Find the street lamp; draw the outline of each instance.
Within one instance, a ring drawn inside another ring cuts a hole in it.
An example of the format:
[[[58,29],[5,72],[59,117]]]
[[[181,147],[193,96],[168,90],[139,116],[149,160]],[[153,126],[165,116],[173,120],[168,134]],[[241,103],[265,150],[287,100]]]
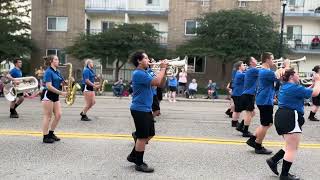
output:
[[[283,46],[283,40],[284,28],[285,12],[285,8],[287,4],[287,1],[285,0],[280,0],[282,4],[282,12],[281,27],[281,32],[280,39],[279,54],[279,58],[283,57],[282,56]]]

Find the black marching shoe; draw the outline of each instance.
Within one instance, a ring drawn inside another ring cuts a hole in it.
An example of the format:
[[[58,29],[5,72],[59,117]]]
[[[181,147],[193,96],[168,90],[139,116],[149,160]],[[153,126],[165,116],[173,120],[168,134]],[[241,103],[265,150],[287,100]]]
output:
[[[83,112],[82,112],[79,114],[83,117],[81,117],[81,121],[90,121],[92,120],[88,118],[87,115],[83,115]]]
[[[43,139],[43,143],[53,143],[56,141],[48,135],[44,135]]]
[[[13,110],[10,110],[10,118],[19,118],[19,116],[16,110],[15,109],[11,109]]]
[[[308,119],[311,121],[320,121],[320,120],[315,117],[309,117]]]
[[[267,155],[272,153],[272,151],[265,148],[266,147],[262,147],[259,149],[256,148],[255,151],[256,154],[266,154]]]
[[[273,158],[268,158],[266,161],[269,167],[272,171],[274,174],[279,175],[279,173],[277,169],[277,164],[279,163],[275,163],[272,159]]]
[[[296,176],[289,173],[288,172],[288,176],[284,176],[280,175],[280,180],[300,180],[300,178]]]
[[[135,163],[136,161],[136,157],[135,157],[130,154],[127,156],[127,160],[132,163]]]
[[[140,165],[135,165],[135,167],[136,171],[145,172],[146,173],[150,173],[154,172],[154,169],[149,167],[148,166],[146,163],[144,163]]]
[[[249,131],[245,132],[243,132],[242,137],[249,137],[249,138],[253,136],[253,134]]]
[[[50,138],[54,139],[56,141],[60,141],[61,139],[57,137],[54,133],[50,131],[49,134]]]
[[[252,138],[255,136],[253,136],[247,140],[246,143],[248,145],[253,148],[256,148],[256,145],[255,138]]]
[[[242,126],[240,122],[236,127],[236,130],[240,132],[244,133],[243,126],[243,124]]]

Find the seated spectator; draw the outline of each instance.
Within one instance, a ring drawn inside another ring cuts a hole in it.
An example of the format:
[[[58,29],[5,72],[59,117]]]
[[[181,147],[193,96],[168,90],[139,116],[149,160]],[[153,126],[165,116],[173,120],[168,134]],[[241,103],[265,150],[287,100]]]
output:
[[[318,47],[320,42],[320,38],[319,40],[318,36],[315,36],[312,40],[311,47],[314,48]]]
[[[177,83],[177,78],[174,76],[170,76],[168,79],[169,92],[168,96],[169,102],[176,102],[176,94],[178,82]]]
[[[125,84],[124,86],[123,79],[121,78],[120,77],[119,81],[115,82],[112,87],[113,92],[114,96],[120,97],[121,96],[122,96],[124,88]]]
[[[207,87],[208,93],[207,99],[213,98],[211,99],[217,99],[217,85],[214,81],[213,83],[212,80],[209,80]]]
[[[188,88],[189,96],[190,99],[193,99],[195,94],[196,94],[197,90],[197,86],[196,79],[192,79],[192,82],[190,83]]]

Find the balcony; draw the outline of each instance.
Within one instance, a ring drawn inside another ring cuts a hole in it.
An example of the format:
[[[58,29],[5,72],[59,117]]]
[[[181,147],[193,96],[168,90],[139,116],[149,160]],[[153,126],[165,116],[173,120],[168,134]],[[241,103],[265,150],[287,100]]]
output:
[[[316,0],[302,0],[298,1],[291,1],[297,3],[295,4],[290,4],[290,0],[288,6],[286,9],[286,16],[289,17],[320,17],[320,1]]]
[[[132,1],[128,0],[86,0],[85,8],[87,13],[113,13],[111,14],[118,13],[126,13],[136,15],[147,15],[164,16],[168,16],[169,6],[169,0],[162,0],[154,1],[154,3],[149,4],[148,5],[147,0],[136,0]]]
[[[167,46],[167,44],[168,32],[159,32],[159,36],[158,43],[162,46]],[[86,32],[92,34],[97,34],[102,32],[102,29],[92,29],[88,30],[87,28]]]
[[[284,35],[285,41],[289,49],[296,53],[303,53],[316,54],[320,54],[320,43],[312,43],[312,42],[316,35],[311,35],[293,34],[289,35]],[[318,35],[319,36],[320,38],[320,35]]]

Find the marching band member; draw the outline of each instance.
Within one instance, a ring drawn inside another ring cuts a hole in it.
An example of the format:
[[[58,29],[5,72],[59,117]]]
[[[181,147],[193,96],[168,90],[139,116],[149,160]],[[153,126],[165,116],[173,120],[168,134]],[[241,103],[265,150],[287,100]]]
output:
[[[237,127],[238,123],[238,120],[240,116],[242,109],[240,97],[243,92],[244,85],[244,81],[245,73],[244,74],[245,67],[242,61],[238,61],[234,66],[237,71],[235,74],[232,84],[232,97],[234,104],[235,107],[232,116],[232,124],[231,122],[232,127]]]
[[[243,133],[242,137],[251,137],[252,135],[248,130],[252,119],[254,115],[255,101],[255,96],[256,92],[257,82],[259,71],[256,67],[257,65],[257,61],[254,57],[250,57],[247,62],[247,65],[250,67],[246,70],[244,80],[244,90],[241,96],[240,100],[242,104],[242,107],[245,112],[244,116],[244,120],[240,123],[239,124],[236,129],[241,132]]]
[[[22,64],[22,60],[20,59],[15,59],[13,62],[15,66],[9,73],[7,76],[16,86],[17,84],[18,86],[19,82],[15,81],[15,78],[21,78],[22,76],[22,70],[21,72]],[[24,95],[23,93],[19,93],[18,95],[17,93],[17,98],[13,101],[10,104],[10,118],[19,118],[19,116],[16,110],[16,109],[24,100]]]
[[[316,97],[312,97],[312,105],[313,103],[308,119],[311,121],[318,121],[320,120],[316,118],[315,115],[319,108],[320,104],[320,95]],[[320,66],[318,65],[316,66],[311,70],[314,71],[315,74],[320,74]]]
[[[275,91],[274,87],[274,83],[278,81],[276,74],[271,69],[274,65],[273,61],[274,57],[272,53],[266,52],[261,55],[262,66],[259,71],[258,78],[258,87],[256,97],[256,103],[260,112],[260,121],[261,125],[256,129],[255,135],[251,137],[247,142],[247,144],[255,149],[255,153],[260,154],[270,154],[273,152],[267,149],[262,146],[262,142],[266,135],[268,129],[272,126],[273,122],[273,102]]]
[[[43,132],[43,143],[53,143],[61,140],[53,133],[58,124],[61,118],[61,104],[59,100],[59,95],[65,96],[68,94],[62,91],[62,87],[61,85],[64,81],[64,80],[58,69],[59,64],[59,60],[57,56],[51,55],[45,58],[46,62],[47,68],[44,74],[44,80],[45,86],[41,97],[43,108],[43,115],[44,113],[42,130]],[[54,114],[54,118],[52,122],[51,121],[52,114]],[[51,130],[48,132],[49,128]]]
[[[299,85],[299,76],[293,69],[285,70],[283,77],[284,82],[280,88],[279,97],[279,107],[275,115],[275,125],[277,133],[283,137],[285,142],[284,148],[280,150],[272,157],[266,160],[268,165],[275,174],[279,175],[277,168],[277,164],[283,157],[282,171],[280,176],[280,180],[299,180],[300,178],[296,176],[289,173],[290,168],[294,160],[299,144],[301,136],[302,130],[301,128],[304,123],[304,99],[307,99],[311,97],[318,97],[320,90],[320,78],[319,74],[314,74],[314,84],[313,88],[307,88],[303,86]]]
[[[81,88],[84,96],[85,102],[85,106],[80,114],[81,116],[81,121],[90,121],[92,120],[87,117],[87,111],[88,113],[89,109],[93,107],[95,103],[95,93],[94,89],[98,89],[99,87],[99,85],[95,85],[94,83],[95,79],[96,76],[94,71],[93,70],[94,65],[92,60],[91,59],[87,59],[85,62],[85,66],[83,70],[82,79],[82,84]]]
[[[153,93],[152,86],[156,86],[161,87],[165,82],[165,78],[164,78],[168,64],[167,62],[161,61],[160,67],[160,71],[156,77],[152,77],[147,71],[149,64],[149,60],[147,54],[141,51],[139,51],[134,53],[131,57],[131,61],[136,68],[133,73],[132,78],[133,92],[132,103],[130,108],[136,129],[135,133],[137,140],[133,149],[131,153],[128,155],[127,160],[136,164],[135,169],[142,172],[152,172],[155,170],[149,167],[146,163],[143,162],[143,158],[146,144],[155,134],[154,123],[153,119],[152,110]]]

